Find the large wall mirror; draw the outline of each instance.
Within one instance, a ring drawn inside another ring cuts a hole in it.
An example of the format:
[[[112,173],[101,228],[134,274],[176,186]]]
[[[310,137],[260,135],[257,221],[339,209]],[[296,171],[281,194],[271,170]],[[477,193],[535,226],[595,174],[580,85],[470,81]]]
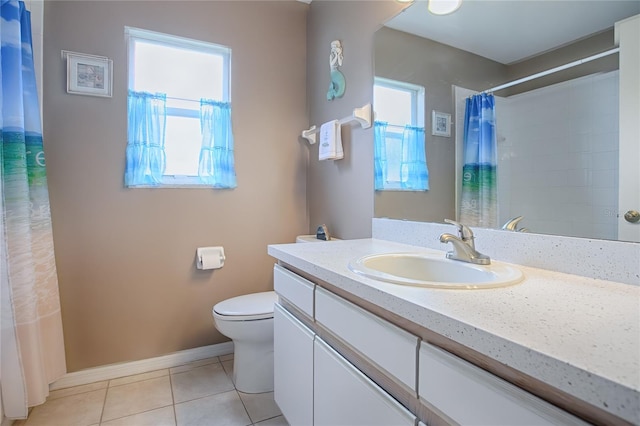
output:
[[[618,240],[618,220],[619,173],[618,109],[619,89],[618,53],[611,53],[615,48],[614,23],[640,14],[640,1],[591,0],[587,1],[500,1],[466,0],[455,13],[438,17],[428,12],[426,2],[418,1],[387,22],[374,36],[374,73],[378,81],[397,82],[424,89],[424,124],[429,183],[428,191],[376,190],[374,214],[379,217],[442,223],[445,218],[459,218],[463,159],[462,144],[466,97],[540,73],[547,75],[492,92],[496,100],[497,184],[497,229],[515,217],[523,216],[514,229],[535,233]],[[437,131],[432,122],[434,111],[451,116],[450,132]],[[588,62],[556,72],[546,72],[586,58]],[[603,52],[610,52],[596,60],[592,57]]]

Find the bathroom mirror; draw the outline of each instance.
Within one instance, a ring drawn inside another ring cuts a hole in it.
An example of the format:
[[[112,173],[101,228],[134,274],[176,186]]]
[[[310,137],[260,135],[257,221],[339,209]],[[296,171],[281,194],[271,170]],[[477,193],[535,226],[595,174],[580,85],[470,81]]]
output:
[[[640,13],[640,2],[600,0],[586,1],[500,1],[468,0],[452,15],[436,16],[429,13],[425,2],[415,2],[383,26],[374,36],[374,73],[377,77],[423,86],[425,90],[424,124],[430,189],[425,192],[375,191],[374,215],[378,217],[442,223],[445,218],[455,218],[458,203],[456,190],[461,174],[461,140],[464,116],[464,99],[472,93],[482,91],[616,48],[613,27],[616,22]],[[617,240],[618,189],[618,53],[495,92],[497,117],[499,226],[515,216],[524,216],[517,228],[527,227],[529,232]],[[434,136],[431,130],[433,110],[452,115],[451,137]]]

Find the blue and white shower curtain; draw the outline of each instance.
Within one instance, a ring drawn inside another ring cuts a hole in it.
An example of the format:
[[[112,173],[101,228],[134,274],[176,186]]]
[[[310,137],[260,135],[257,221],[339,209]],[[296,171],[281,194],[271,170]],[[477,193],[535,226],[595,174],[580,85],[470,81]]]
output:
[[[1,380],[4,415],[9,418],[27,418],[27,407],[43,403],[48,395],[49,384],[64,374],[66,370],[59,296],[55,262],[46,172],[32,49],[30,15],[23,1],[2,0],[1,7],[0,36],[1,45],[0,124],[0,202],[0,260],[1,364]]]
[[[495,112],[495,100],[493,95],[484,93],[472,96],[466,100],[466,105],[463,140],[464,152],[464,160],[462,184],[461,211],[459,220],[467,225],[485,227],[496,227],[498,223],[497,186],[497,146]]]

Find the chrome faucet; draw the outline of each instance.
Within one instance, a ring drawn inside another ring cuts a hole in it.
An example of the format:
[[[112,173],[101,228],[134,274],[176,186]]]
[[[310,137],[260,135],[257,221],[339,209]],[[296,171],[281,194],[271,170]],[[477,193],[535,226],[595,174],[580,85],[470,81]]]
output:
[[[507,221],[502,227],[503,230],[507,230],[517,232],[528,232],[528,228],[523,228],[517,229],[518,224],[523,218],[523,216],[517,216]]]
[[[490,264],[490,257],[480,253],[475,250],[474,237],[473,233],[469,227],[458,222],[447,219],[444,221],[458,227],[458,236],[447,233],[443,233],[440,237],[440,241],[443,243],[452,243],[454,251],[447,252],[446,257],[449,259],[467,262],[475,264],[484,265]]]

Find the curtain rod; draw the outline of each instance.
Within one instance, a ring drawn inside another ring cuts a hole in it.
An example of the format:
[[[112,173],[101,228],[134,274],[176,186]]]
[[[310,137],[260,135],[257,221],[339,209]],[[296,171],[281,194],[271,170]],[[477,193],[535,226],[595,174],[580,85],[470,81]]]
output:
[[[541,72],[501,85],[483,91],[482,93],[488,93],[493,92],[526,82],[541,77],[563,70],[577,66],[600,58],[614,54],[619,52],[620,48],[616,48],[585,58]]]

